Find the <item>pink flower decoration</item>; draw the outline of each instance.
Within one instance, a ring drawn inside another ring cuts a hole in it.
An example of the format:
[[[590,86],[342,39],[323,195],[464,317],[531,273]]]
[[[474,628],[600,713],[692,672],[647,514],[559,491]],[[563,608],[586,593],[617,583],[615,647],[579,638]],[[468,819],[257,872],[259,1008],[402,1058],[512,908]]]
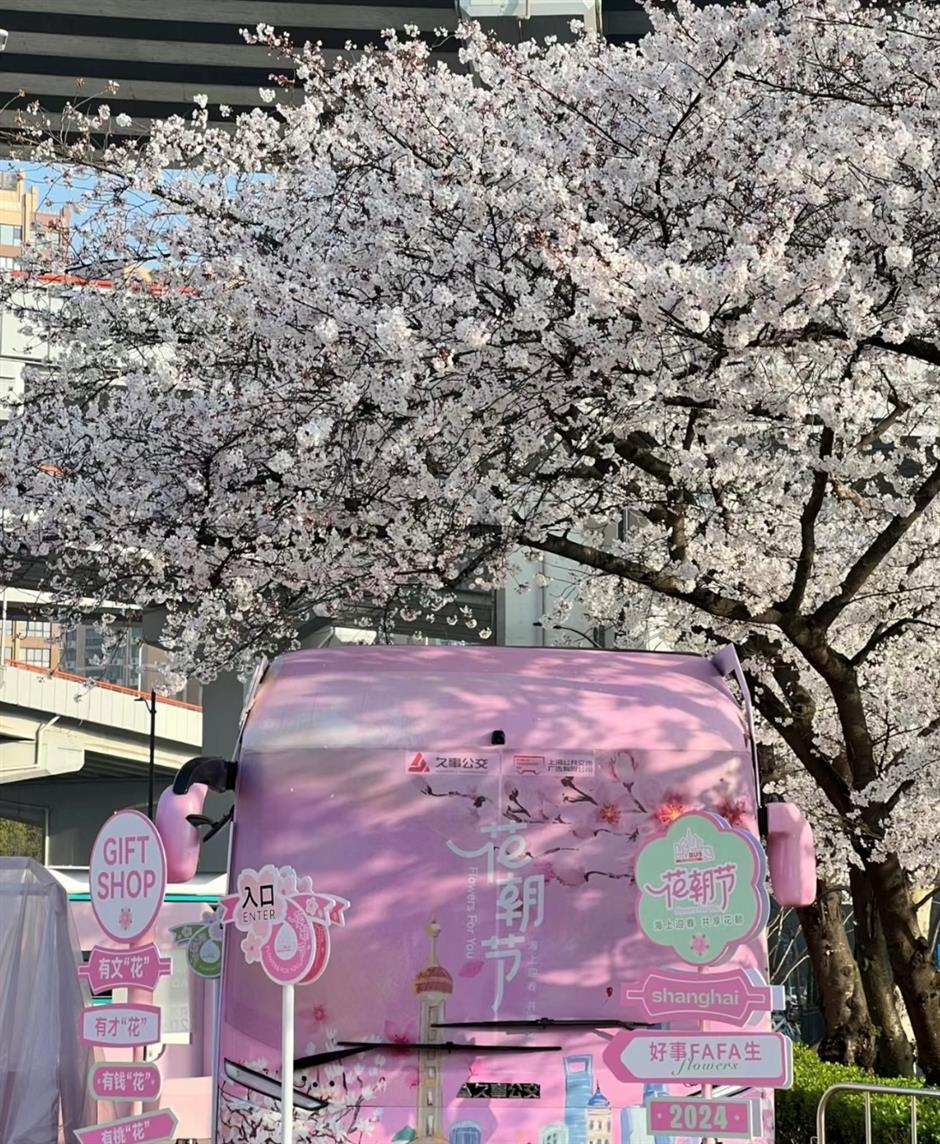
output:
[[[622,783],[609,780],[595,780],[578,785],[577,790],[572,789],[570,794],[565,795],[563,809],[564,818],[571,823],[574,836],[587,839],[600,831],[625,833],[631,824],[632,817],[636,812],[635,802],[630,792]]]
[[[384,1024],[384,1040],[396,1044],[406,1045],[415,1042],[417,1038],[413,1026],[407,1025],[400,1028],[387,1019]],[[408,1051],[404,1049],[395,1050],[394,1049],[390,1052],[397,1055]]]
[[[662,803],[654,810],[653,817],[661,824],[665,826],[671,825],[680,816],[688,812],[691,808],[686,806],[679,795],[672,793],[667,793]]]
[[[485,963],[483,960],[478,959],[474,960],[466,961],[458,972],[458,976],[465,978],[470,978],[475,977],[483,970]]]
[[[705,954],[710,947],[710,943],[707,937],[702,934],[696,934],[691,940],[690,944],[693,951],[696,955],[701,956]]]
[[[245,934],[241,942],[241,948],[245,956],[246,961],[250,964],[260,961],[261,950],[264,943],[255,932]]]
[[[305,1010],[305,1014],[310,1024],[320,1024],[328,1020],[328,1014],[324,1004],[316,1003]]]
[[[743,798],[732,800],[726,797],[716,805],[716,813],[727,821],[733,827],[738,827],[743,824],[745,817],[750,813],[747,800]]]

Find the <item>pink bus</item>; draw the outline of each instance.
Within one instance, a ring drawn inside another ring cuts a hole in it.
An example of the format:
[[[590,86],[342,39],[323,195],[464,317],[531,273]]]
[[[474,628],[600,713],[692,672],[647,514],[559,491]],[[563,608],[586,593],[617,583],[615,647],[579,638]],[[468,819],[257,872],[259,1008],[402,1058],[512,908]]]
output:
[[[693,1094],[701,1088],[626,1081],[608,1068],[604,1051],[624,1029],[658,1027],[625,988],[654,969],[683,967],[671,949],[648,939],[638,924],[635,867],[639,850],[691,810],[764,842],[773,894],[780,904],[806,903],[815,894],[815,866],[808,826],[792,805],[761,805],[747,694],[733,648],[710,660],[691,655],[542,649],[390,646],[301,651],[277,659],[250,698],[236,761],[193,759],[161,801],[157,821],[167,847],[171,880],[186,880],[195,870],[199,838],[186,817],[199,812],[207,787],[235,790],[228,891],[237,894],[239,870],[289,867],[339,907],[320,977],[296,991],[293,1140],[391,1144],[636,1144],[701,1137],[650,1133],[643,1101],[660,1092]],[[281,990],[244,956],[239,934],[229,925],[225,942],[215,1070],[214,1140],[228,1144],[272,1144],[280,1138]],[[724,958],[721,969],[768,972],[763,925]],[[773,1140],[772,1093],[761,1096],[759,1140]],[[748,1031],[770,1029],[769,1013]]]

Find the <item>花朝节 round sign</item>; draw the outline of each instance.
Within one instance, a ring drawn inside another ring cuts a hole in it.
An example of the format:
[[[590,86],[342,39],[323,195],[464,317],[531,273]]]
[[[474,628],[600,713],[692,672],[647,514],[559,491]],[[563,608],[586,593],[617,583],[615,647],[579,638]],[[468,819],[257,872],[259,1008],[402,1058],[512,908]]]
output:
[[[163,900],[166,884],[166,860],[162,841],[153,823],[143,814],[134,810],[122,810],[113,815],[100,830],[92,849],[89,872],[90,899],[95,916],[103,931],[114,940],[129,944],[144,935],[153,925]]]
[[[638,855],[635,880],[639,893],[637,916],[642,933],[655,944],[670,947],[683,961],[696,965],[716,964],[728,958],[735,948],[756,936],[766,923],[769,912],[763,851],[755,838],[712,813],[696,811],[678,816],[665,835],[647,842]]]

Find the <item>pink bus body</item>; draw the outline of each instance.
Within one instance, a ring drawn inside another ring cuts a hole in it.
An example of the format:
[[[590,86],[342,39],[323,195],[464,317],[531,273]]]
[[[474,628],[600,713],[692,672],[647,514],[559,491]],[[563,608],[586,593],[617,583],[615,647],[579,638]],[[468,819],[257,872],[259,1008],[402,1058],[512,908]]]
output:
[[[776,900],[789,905],[812,899],[816,873],[808,829],[796,809],[777,803],[761,814],[748,716],[723,679],[739,669],[731,648],[712,661],[687,655],[508,648],[369,647],[295,652],[274,662],[252,701],[240,743],[228,889],[235,893],[238,871],[273,864],[312,878],[314,891],[348,900],[345,925],[331,927],[331,957],[319,980],[296,989],[295,1141],[398,1144],[666,1144],[647,1131],[643,1100],[658,1090],[616,1080],[602,1058],[619,1022],[644,1021],[640,1009],[621,1002],[622,986],[654,968],[683,968],[670,951],[647,940],[637,925],[633,870],[639,848],[684,811],[706,810],[769,842],[769,864]],[[215,1141],[266,1144],[280,1140],[279,1100],[281,990],[240,951],[240,934],[229,926],[225,943],[216,1068]],[[164,795],[158,817],[176,879],[193,869],[197,838],[181,814],[197,812],[205,787],[193,787],[185,797]],[[764,932],[720,966],[768,971]],[[761,1139],[773,1139],[772,1099],[764,1092]],[[339,1057],[347,1042],[379,1045]],[[408,1046],[444,1043],[459,1047],[419,1050]],[[769,1016],[749,1029],[769,1029]]]

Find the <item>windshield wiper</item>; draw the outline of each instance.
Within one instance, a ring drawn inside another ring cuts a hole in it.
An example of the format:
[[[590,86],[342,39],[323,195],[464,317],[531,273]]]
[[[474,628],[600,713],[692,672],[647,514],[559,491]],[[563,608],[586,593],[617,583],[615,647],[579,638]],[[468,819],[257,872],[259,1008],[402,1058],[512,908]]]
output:
[[[326,1051],[294,1059],[294,1071],[306,1070],[375,1049],[397,1051],[413,1050],[418,1051],[472,1051],[480,1053],[495,1052],[533,1052],[562,1051],[560,1046],[477,1045],[470,1043],[444,1042],[411,1043],[405,1042],[355,1042],[339,1041],[337,1049]]]
[[[229,1079],[252,1092],[280,1101],[282,1097],[281,1081],[241,1064],[225,1059],[224,1066],[226,1075]],[[299,1109],[314,1112],[326,1107],[329,1102],[312,1096],[294,1087],[294,1104]]]
[[[534,1046],[488,1045],[445,1041],[447,1042],[427,1042],[419,1043],[397,1042],[338,1042],[338,1044],[350,1047],[355,1053],[376,1049],[450,1052],[455,1051],[463,1051],[479,1053],[496,1052],[500,1053],[515,1052],[554,1052],[561,1051],[561,1046]]]
[[[364,1051],[364,1047],[359,1047],[359,1043],[355,1043],[356,1047],[347,1047],[321,1052],[295,1059],[294,1064],[295,1071],[313,1068],[335,1061],[350,1057]],[[345,1045],[352,1044],[348,1042],[341,1042]]]
[[[502,1030],[529,1029],[573,1028],[620,1028],[628,1030],[651,1027],[648,1023],[627,1021],[611,1018],[589,1019],[571,1019],[537,1018],[538,1019],[453,1022],[437,1023],[431,1027],[438,1028],[498,1029]]]

